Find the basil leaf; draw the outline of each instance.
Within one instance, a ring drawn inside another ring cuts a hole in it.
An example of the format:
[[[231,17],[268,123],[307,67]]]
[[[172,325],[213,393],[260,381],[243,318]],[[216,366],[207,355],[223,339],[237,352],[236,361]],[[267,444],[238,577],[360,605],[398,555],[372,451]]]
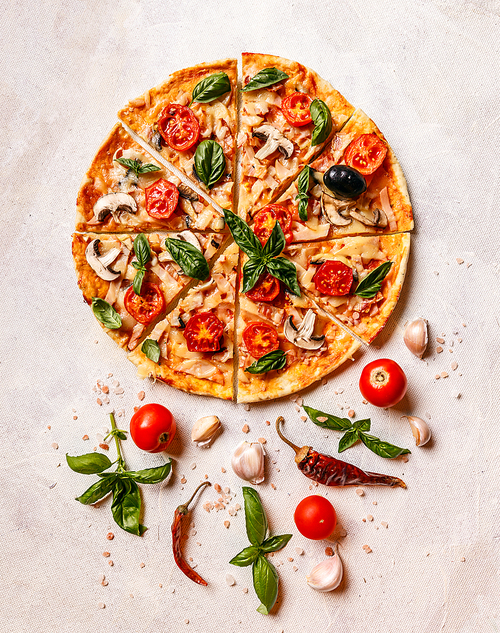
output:
[[[239,567],[243,567],[248,566],[255,562],[260,552],[259,547],[255,546],[249,546],[243,550],[232,559],[229,562],[229,563]]]
[[[346,418],[340,418],[303,405],[304,410],[313,423],[320,427],[340,431],[344,431],[350,429],[352,425],[351,421]],[[324,420],[318,420],[318,417],[327,419]]]
[[[196,173],[202,182],[210,189],[222,176],[226,168],[226,163],[224,154],[221,146],[215,140],[204,140],[197,147],[194,157],[194,164]]]
[[[152,172],[161,170],[160,167],[151,163],[144,164],[138,159],[117,158],[113,160],[130,169],[137,175],[144,173]]]
[[[265,264],[262,260],[256,259],[250,259],[244,264],[243,269],[243,277],[242,292],[245,293],[252,289],[265,269]]]
[[[113,501],[111,509],[115,522],[124,530],[130,533],[138,535],[142,535],[146,530],[145,526],[141,525],[139,521],[141,508],[141,501],[139,489],[137,485],[132,479],[126,478],[117,479],[113,492]]]
[[[272,231],[263,249],[263,255],[268,261],[272,258],[276,257],[282,252],[286,245],[286,240],[281,226],[277,220]]]
[[[247,535],[251,544],[257,546],[261,545],[264,541],[266,537],[268,528],[267,518],[260,499],[258,492],[254,489],[250,487],[242,487],[244,499],[245,513],[245,519]]]
[[[410,454],[411,451],[407,449],[401,448],[381,440],[375,436],[359,431],[359,437],[364,444],[374,453],[384,458],[394,458],[404,454]]]
[[[127,437],[126,433],[118,430],[114,434],[116,437],[122,440],[126,440],[127,438]]]
[[[231,91],[231,86],[229,78],[226,73],[221,71],[222,72],[215,73],[198,82],[194,88],[192,94],[191,103],[195,101],[201,103],[208,103]]]
[[[332,119],[330,111],[327,105],[321,99],[314,99],[310,106],[310,113],[315,127],[312,134],[311,141],[311,145],[314,146],[322,143],[327,140],[332,130]]]
[[[257,73],[251,79],[241,90],[243,92],[251,91],[272,85],[289,78],[287,74],[280,70],[274,67],[270,67],[262,70]]]
[[[162,168],[156,165],[151,163],[146,163],[148,164],[142,164],[140,165],[139,174],[148,173],[157,171],[161,171]]]
[[[354,428],[361,431],[370,431],[371,421],[370,419],[362,419],[364,420],[359,420],[353,423],[353,428]]]
[[[260,241],[255,234],[250,228],[245,221],[228,209],[224,209],[224,215],[226,223],[236,243],[246,254],[250,259],[258,258],[262,256],[263,249]]]
[[[299,199],[299,205],[298,209],[299,217],[303,222],[307,221],[308,217],[308,210],[309,192],[311,168],[307,165],[306,165],[300,174],[298,180],[298,194],[295,199]]]
[[[136,483],[147,484],[156,484],[162,482],[170,473],[172,464],[170,459],[168,462],[160,466],[138,471],[126,471],[126,475],[132,478]]]
[[[382,264],[370,272],[357,286],[354,292],[354,294],[363,298],[373,298],[381,289],[382,282],[389,272],[393,262],[389,261]]]
[[[134,240],[133,245],[134,252],[139,266],[144,267],[148,262],[151,258],[151,249],[148,241],[146,236],[142,233],[139,233]]]
[[[135,294],[140,295],[142,287],[142,285],[146,270],[145,268],[139,268],[134,278],[133,283],[133,290]]]
[[[141,347],[141,351],[146,355],[146,357],[156,363],[158,363],[160,356],[160,348],[157,341],[152,339],[146,339],[143,343]]]
[[[75,472],[83,474],[93,474],[100,473],[109,468],[113,464],[106,455],[99,453],[89,453],[79,456],[70,456],[66,453],[66,460],[70,468]]]
[[[295,265],[287,259],[283,257],[278,257],[271,260],[266,263],[267,269],[273,276],[284,283],[293,294],[300,297],[301,293],[297,278],[297,271]]]
[[[292,537],[292,534],[281,535],[272,537],[267,539],[261,546],[261,551],[265,553],[274,552],[284,548]]]
[[[95,503],[111,492],[112,491],[117,480],[117,477],[115,473],[111,473],[106,475],[101,479],[91,486],[80,496],[75,499],[85,505],[90,505]]]
[[[274,370],[284,369],[286,362],[286,356],[283,350],[276,350],[266,354],[249,366],[245,371],[252,374],[262,374]]]
[[[353,445],[359,440],[358,429],[351,429],[344,434],[340,440],[338,448],[338,453],[340,453],[351,447]]]
[[[207,261],[199,249],[188,242],[172,238],[166,238],[165,245],[170,254],[174,260],[181,268],[184,273],[190,277],[202,281],[206,279],[209,275],[209,267]]]
[[[106,301],[97,297],[92,297],[92,309],[95,316],[103,325],[109,329],[118,329],[122,326],[122,322],[121,318],[113,307]]]
[[[256,593],[262,604],[258,607],[257,611],[263,614],[267,615],[274,605],[278,595],[278,574],[274,567],[263,555],[259,555],[256,561],[253,565],[253,582]]]

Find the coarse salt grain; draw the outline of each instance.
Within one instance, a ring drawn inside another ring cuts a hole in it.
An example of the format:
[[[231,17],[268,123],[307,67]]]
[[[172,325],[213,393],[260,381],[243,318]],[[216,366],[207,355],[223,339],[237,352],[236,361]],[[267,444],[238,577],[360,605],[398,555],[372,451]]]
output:
[[[301,416],[300,419],[304,422],[308,421],[307,420],[307,417],[305,416]]]
[[[436,353],[440,354],[441,353],[443,352],[443,348],[440,346],[439,345],[436,349]]]
[[[376,506],[377,505],[377,501],[374,501],[373,500],[372,505]]]
[[[303,549],[299,547],[295,547],[295,551],[297,555],[302,555],[304,554],[304,550]]]
[[[445,342],[446,341],[442,338],[438,337],[436,338],[436,342],[441,343],[439,344],[444,344]]]
[[[317,419],[317,421],[321,422],[325,422],[329,419],[327,417],[323,416],[318,416]]]
[[[388,528],[388,523],[384,521],[382,522],[381,523],[382,527],[387,528]]]
[[[295,560],[291,557],[287,557],[289,558],[287,559],[289,562],[293,562]]]
[[[105,443],[99,443],[99,447],[103,450],[109,450],[109,445]]]
[[[325,550],[325,555],[330,557],[334,555],[332,554],[334,553],[332,547],[326,547]]]
[[[446,378],[450,375],[447,372],[443,371],[444,372],[440,372],[442,373],[440,374],[442,378]]]
[[[372,551],[372,550],[369,545],[365,545],[361,548],[367,553],[371,553]]]
[[[230,521],[226,520],[225,522],[224,520],[224,526],[227,530],[230,526]]]
[[[351,408],[348,412],[348,416],[351,418],[353,418],[355,415],[355,411],[352,409]]]
[[[355,491],[357,495],[361,497],[361,496],[365,496],[363,495],[365,494],[363,489],[361,488],[357,488],[356,491]]]
[[[250,429],[249,428],[248,424],[246,424],[241,428],[243,429],[241,429],[243,433],[248,433]]]
[[[142,399],[143,401],[145,397],[145,393],[144,391],[140,391],[137,395],[138,399],[142,401]]]
[[[367,520],[371,522],[375,519],[374,518],[372,515],[367,515]]]
[[[454,372],[458,367],[458,363],[455,361],[454,360],[451,364],[451,368]]]
[[[106,536],[107,540],[113,540],[114,538],[114,534],[112,532],[108,532]]]
[[[262,438],[258,438],[258,442],[262,444],[266,444],[267,440],[266,439],[261,437]]]
[[[183,484],[187,483],[187,479],[183,476],[180,481]]]
[[[191,464],[190,468],[193,470],[196,469],[196,463],[192,463],[194,464]]]
[[[52,448],[56,450],[59,448],[58,444],[54,442],[51,445]]]
[[[89,440],[89,436],[88,435],[84,435],[82,438],[82,440],[86,441]]]
[[[454,396],[457,400],[461,395],[461,393],[457,391],[453,392],[453,398]]]
[[[222,473],[226,473],[226,469],[223,467],[221,467],[221,471]]]
[[[141,567],[139,568],[143,568],[145,567],[145,563],[141,562],[139,566]]]
[[[464,260],[461,258],[456,258],[457,263],[460,265],[464,263]]]
[[[99,604],[98,602],[98,607],[99,609],[103,609],[105,608],[105,604],[101,602]]]
[[[271,486],[273,489],[274,490],[276,490],[276,487],[274,483],[272,483]]]
[[[121,387],[117,387],[119,388],[115,388],[114,393],[116,395],[122,395],[124,393],[124,389]]]
[[[110,552],[104,551],[102,554],[102,556],[107,558],[110,557]]]
[[[251,408],[249,404],[245,404],[244,407],[245,411],[250,411]]]
[[[108,563],[108,565],[112,567],[113,565],[114,567],[114,562],[111,560],[109,560]]]
[[[102,392],[106,394],[110,393],[109,392],[109,387],[106,385],[105,384],[102,388]]]
[[[436,380],[439,380],[440,379],[440,375],[438,374],[436,374],[435,377]]]
[[[231,574],[226,574],[226,582],[228,586],[233,586],[237,583],[236,582],[234,578]]]
[[[265,422],[267,426],[270,426],[271,422],[270,424],[270,421],[266,420],[266,422]]]
[[[109,582],[108,581],[104,579],[101,583],[102,586],[108,586]]]
[[[222,490],[221,486],[217,483],[215,484],[214,485],[214,490],[219,493],[223,492],[222,491]]]
[[[102,402],[100,398],[97,398],[96,401],[99,406],[102,406]]]

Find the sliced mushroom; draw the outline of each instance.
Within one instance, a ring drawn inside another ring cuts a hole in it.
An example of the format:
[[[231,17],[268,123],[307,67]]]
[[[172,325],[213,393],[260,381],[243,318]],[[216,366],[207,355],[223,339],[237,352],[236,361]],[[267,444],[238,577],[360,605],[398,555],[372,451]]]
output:
[[[154,149],[161,153],[162,150],[162,137],[158,130],[155,130],[151,138],[150,142]]]
[[[346,210],[347,208],[344,202],[333,197],[322,190],[321,199],[321,210],[326,219],[332,224],[336,226],[346,226],[352,223],[352,219],[348,217],[343,217],[339,212],[343,206],[342,210]]]
[[[287,159],[291,157],[294,150],[294,146],[292,142],[282,134],[282,132],[272,125],[268,124],[264,124],[254,130],[251,136],[253,136],[266,141],[263,147],[259,151],[255,153],[255,158],[260,160],[265,158],[277,150]]]
[[[181,197],[190,201],[198,201],[199,197],[197,193],[192,190],[191,188],[186,185],[182,183],[180,183],[177,187],[179,194]]]
[[[350,215],[353,219],[357,220],[366,226],[369,226],[385,228],[388,223],[387,218],[385,214],[381,209],[376,208],[372,211],[363,211],[356,209],[350,211]]]
[[[93,239],[88,245],[85,252],[87,262],[100,278],[106,281],[112,281],[118,278],[121,273],[113,270],[111,265],[121,253],[121,249],[115,247],[110,249],[107,253],[101,255],[99,247],[100,243],[100,239]]]
[[[316,317],[316,315],[310,308],[304,317],[301,324],[297,327],[293,322],[293,318],[291,315],[286,321],[284,327],[284,335],[290,342],[300,348],[308,350],[317,350],[324,344],[325,336],[313,336]]]
[[[189,243],[196,248],[201,252],[203,252],[199,241],[195,234],[190,231],[186,230],[179,233],[172,234],[169,236]],[[174,261],[171,255],[168,250],[166,250],[159,254],[158,259],[161,262]]]
[[[116,222],[118,220],[118,212],[126,212],[134,214],[137,212],[137,204],[133,197],[126,193],[120,192],[113,192],[104,195],[98,199],[93,208],[94,218],[99,222],[103,222],[107,216],[111,213]]]

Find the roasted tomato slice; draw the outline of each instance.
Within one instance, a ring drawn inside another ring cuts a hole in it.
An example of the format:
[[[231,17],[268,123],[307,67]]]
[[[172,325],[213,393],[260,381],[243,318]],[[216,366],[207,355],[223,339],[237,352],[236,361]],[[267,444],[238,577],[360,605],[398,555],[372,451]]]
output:
[[[224,330],[224,324],[211,312],[200,312],[190,318],[183,332],[186,340],[188,350],[192,352],[215,352],[221,350],[221,340]]]
[[[128,289],[125,295],[124,302],[125,308],[133,318],[140,323],[145,324],[149,323],[163,311],[165,307],[165,302],[163,294],[158,285],[150,282],[142,282],[141,294],[137,295],[134,291],[132,286]]]
[[[292,216],[286,207],[275,204],[271,204],[260,210],[255,217],[253,230],[259,239],[262,245],[265,245],[277,221],[279,222],[284,233],[287,244],[291,242],[293,238],[291,232]]]
[[[344,156],[344,160],[347,165],[355,169],[365,176],[373,173],[383,162],[387,153],[387,146],[374,132],[368,134],[364,134],[352,141],[345,151]]]
[[[309,95],[299,92],[294,92],[287,97],[282,101],[281,108],[283,114],[289,123],[294,126],[300,127],[312,122],[312,119],[310,111],[310,106],[313,100]]]
[[[254,358],[258,359],[266,354],[279,348],[279,343],[277,330],[273,326],[261,321],[248,323],[243,333],[243,340],[249,352]]]
[[[171,148],[180,151],[185,151],[191,148],[198,140],[200,133],[200,127],[196,117],[190,108],[178,104],[172,103],[164,108],[157,123],[158,131]]]
[[[261,276],[255,286],[251,290],[246,293],[246,296],[253,301],[258,301],[269,302],[274,300],[279,295],[280,289],[280,282],[268,272],[267,272]]]
[[[349,294],[351,288],[353,283],[353,270],[348,266],[342,262],[333,260],[328,260],[320,265],[313,278],[317,290],[326,295],[333,296],[341,296]]]
[[[146,205],[147,212],[151,217],[161,219],[168,219],[175,211],[177,207],[179,198],[179,192],[176,186],[168,180],[163,179],[159,179],[149,187],[145,189]]]

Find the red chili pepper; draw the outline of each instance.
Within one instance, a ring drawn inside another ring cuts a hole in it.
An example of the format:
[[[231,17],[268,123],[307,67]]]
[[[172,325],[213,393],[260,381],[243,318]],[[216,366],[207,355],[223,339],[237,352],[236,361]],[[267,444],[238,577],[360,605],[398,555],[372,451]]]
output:
[[[184,559],[181,550],[182,524],[182,518],[187,515],[189,505],[199,490],[206,485],[211,485],[211,483],[207,481],[200,484],[186,504],[178,506],[175,511],[174,518],[171,528],[174,560],[181,571],[189,578],[198,584],[205,586],[207,586],[207,582],[195,571],[190,566]]]
[[[309,446],[297,447],[284,437],[278,425],[285,421],[281,415],[276,422],[276,427],[278,434],[283,441],[293,448],[296,454],[295,460],[299,468],[305,476],[317,482],[327,486],[365,485],[370,486],[378,485],[394,487],[399,486],[406,489],[406,484],[399,478],[371,472],[366,472],[355,466],[328,455],[320,454]]]

